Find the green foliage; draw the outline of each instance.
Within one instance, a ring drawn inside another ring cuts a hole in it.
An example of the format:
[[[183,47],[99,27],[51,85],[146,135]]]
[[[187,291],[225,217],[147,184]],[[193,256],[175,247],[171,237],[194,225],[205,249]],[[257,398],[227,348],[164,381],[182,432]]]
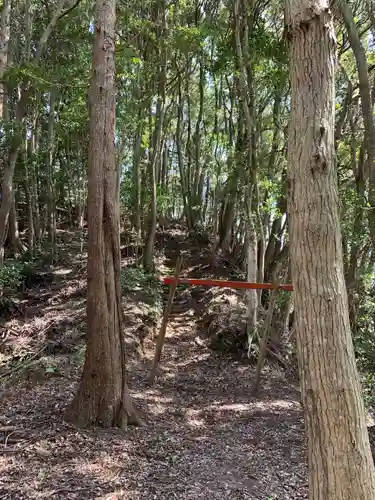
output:
[[[276,302],[277,306],[279,309],[283,306],[289,301],[290,297],[290,292],[283,290],[279,290],[276,298]]]
[[[141,300],[143,300],[147,307],[150,316],[155,319],[160,316],[163,308],[162,294],[163,288],[162,282],[157,274],[150,274],[144,271],[143,268],[134,268],[128,267],[121,270],[121,286],[123,294],[136,293],[141,293]]]
[[[22,262],[14,261],[8,261],[4,267],[0,271],[0,289],[2,293],[0,300],[2,304],[9,302],[12,297],[21,287],[24,281],[24,270],[25,266]]]
[[[359,307],[356,319],[356,326],[354,338],[358,362],[363,370],[375,372],[375,330],[374,326],[375,310],[375,297],[371,295],[369,296],[364,296]]]
[[[160,212],[165,214],[167,210],[171,207],[173,200],[172,201],[173,194],[174,194],[172,190],[163,189],[163,187],[161,186],[157,186],[157,206]],[[178,196],[177,192],[175,196]]]
[[[86,348],[86,345],[82,345],[75,351],[74,356],[75,361],[80,365],[82,365],[84,364]]]
[[[193,50],[198,50],[203,47],[205,38],[208,34],[208,30],[207,26],[203,23],[199,26],[181,26],[177,28],[175,38],[176,48],[178,48],[183,52],[189,53]]]
[[[120,195],[121,205],[125,207],[129,210],[131,210],[131,207],[134,206],[134,180],[132,174],[129,170],[123,173],[122,180],[120,188]]]
[[[0,270],[0,306],[4,307],[8,305],[17,293],[21,291],[30,284],[40,268],[41,264],[41,260],[36,258],[31,259],[24,254],[23,258],[17,259],[8,259],[5,263],[4,267]]]
[[[50,365],[45,368],[45,373],[48,374],[56,374],[58,371],[57,367],[53,365]]]
[[[232,222],[243,220],[245,202],[251,181],[248,138],[239,92],[239,71],[234,32],[233,3],[209,2],[203,7],[189,0],[165,4],[162,17],[158,4],[146,0],[142,3],[122,2],[117,5],[116,52],[116,134],[118,160],[122,167],[121,186],[121,204],[126,214],[134,215],[136,204],[133,166],[138,164],[141,177],[141,217],[146,229],[151,205],[150,159],[154,145],[157,101],[164,100],[164,118],[161,141],[167,148],[167,157],[161,150],[156,167],[161,186],[157,185],[157,213],[168,216],[183,215],[183,203],[198,217],[203,231],[213,223],[213,215],[230,213],[230,200],[234,202]],[[36,3],[14,2],[11,26],[11,63],[5,71],[4,80],[7,84],[9,116],[1,122],[0,156],[6,160],[11,146],[22,141],[13,183],[16,195],[17,212],[23,239],[27,239],[27,199],[31,196],[43,220],[47,211],[48,187],[51,181],[57,216],[57,228],[61,222],[75,224],[74,211],[86,197],[89,124],[89,90],[91,73],[93,32],[88,29],[93,18],[94,3],[83,0],[65,16],[61,17],[46,44],[40,58],[35,58],[35,49],[51,18],[51,7],[39,9]],[[290,108],[290,89],[288,85],[288,55],[283,16],[279,2],[259,2],[257,6],[248,3],[248,10],[241,18],[248,21],[248,38],[242,40],[244,62],[246,66],[249,102],[253,106],[256,144],[254,149],[259,193],[259,210],[267,236],[272,220],[283,215],[287,184],[284,173],[286,167],[287,125]],[[358,75],[356,61],[343,28],[338,26],[337,33],[340,57],[337,81],[337,117],[344,109],[350,83],[353,87],[353,96],[337,143],[338,173],[342,229],[346,264],[350,263],[353,248],[358,248],[358,268],[369,245],[369,227],[368,172],[364,172],[364,194],[359,187],[357,180],[364,136],[358,87]],[[372,388],[375,369],[375,290],[370,278],[365,277],[355,300],[353,332],[357,358],[367,388]],[[138,268],[125,268],[120,276],[123,294],[138,294],[158,315],[162,306],[162,286],[156,275],[150,275]],[[1,304],[5,303],[21,289],[31,283],[37,268],[44,265],[40,258],[36,259],[9,260],[0,272]],[[372,25],[365,9],[356,9],[356,21],[361,27],[361,35],[369,67],[375,63],[375,52],[365,26]],[[14,118],[20,89],[33,87],[27,103],[26,123],[19,126]],[[135,159],[134,147],[138,138],[140,133],[141,147]],[[56,99],[52,112],[49,108],[50,95],[53,90]],[[202,216],[206,189],[208,193],[205,221]],[[288,294],[279,293],[278,306],[282,306]],[[177,116],[181,112],[181,130],[177,132]],[[165,89],[161,89],[163,66],[165,70]],[[47,159],[52,152],[53,162],[49,170]],[[201,83],[204,97],[200,106]],[[27,143],[25,148],[25,125],[27,129]],[[165,14],[167,29],[162,26]],[[53,121],[53,134],[48,134]],[[237,241],[243,242],[241,233]]]
[[[147,273],[141,268],[128,267],[121,270],[121,286],[124,293],[129,292],[133,292],[141,290],[150,291],[159,288],[161,285],[160,281],[156,275]]]
[[[375,372],[365,372],[361,374],[362,392],[364,400],[365,406],[373,409],[375,406]]]
[[[375,284],[373,275],[365,278],[363,287],[359,295],[355,297],[356,309],[354,324],[352,323],[353,337],[358,367],[361,373],[362,382],[365,401],[368,406],[375,407]]]

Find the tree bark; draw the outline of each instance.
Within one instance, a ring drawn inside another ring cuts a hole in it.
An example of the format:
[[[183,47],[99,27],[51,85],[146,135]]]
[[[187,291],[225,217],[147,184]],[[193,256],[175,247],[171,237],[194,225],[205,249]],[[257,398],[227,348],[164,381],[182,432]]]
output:
[[[46,159],[47,181],[47,197],[46,224],[52,257],[55,258],[56,254],[56,212],[55,207],[54,184],[53,166],[55,149],[55,137],[54,139],[55,131],[55,118],[54,114],[55,110],[56,94],[55,90],[53,88],[50,92],[49,107],[47,152]]]
[[[33,213],[33,208],[31,188],[30,179],[29,167],[28,148],[27,138],[25,138],[24,149],[23,147],[24,164],[25,174],[24,185],[25,195],[27,206],[27,220],[29,252],[30,256],[33,257],[35,248],[35,231]]]
[[[240,106],[242,106],[244,119],[244,135],[246,142],[241,140],[240,155],[243,159],[244,169],[248,176],[248,186],[246,190],[246,216],[246,233],[245,246],[247,254],[247,281],[257,281],[258,270],[257,261],[258,250],[257,245],[258,239],[255,221],[256,220],[253,200],[256,189],[256,146],[254,138],[255,133],[254,116],[253,81],[251,65],[247,49],[248,41],[248,23],[249,19],[248,4],[239,0],[234,0],[233,5],[235,46],[238,72],[238,95]],[[256,290],[247,290],[247,327],[249,355],[253,336],[257,326],[258,300],[258,294]]]
[[[24,91],[21,91],[21,96],[16,107],[16,115],[15,120],[17,129],[11,141],[10,148],[8,153],[7,162],[4,166],[2,184],[2,197],[0,209],[0,267],[2,267],[4,263],[4,247],[7,234],[9,215],[14,195],[13,190],[13,181],[14,173],[19,151],[22,145],[22,137],[21,132],[26,109],[26,103],[29,97],[28,89]]]
[[[36,159],[36,155],[39,147],[39,119],[38,112],[37,109],[34,113],[32,128],[32,135],[30,140],[26,138],[25,153],[27,162],[28,160],[27,171],[27,178],[31,207],[31,216],[33,217],[34,239],[34,244],[38,246],[40,244],[42,236],[42,229],[39,202],[38,170]],[[38,100],[37,105],[38,107]]]
[[[142,145],[143,123],[143,111],[141,108],[138,113],[138,119],[137,128],[135,133],[134,144],[133,171],[134,185],[134,191],[133,224],[136,234],[136,240],[137,248],[140,244],[141,238],[141,191],[142,187],[141,182],[141,165]]]
[[[8,65],[9,39],[10,41],[10,27],[12,4],[12,0],[4,0],[1,13],[0,38],[0,81],[1,79],[0,88],[0,119],[4,120],[4,108],[7,107],[7,97],[8,99],[7,85],[2,81],[6,70]]]
[[[154,247],[157,224],[157,165],[160,164],[162,142],[163,126],[165,113],[166,91],[167,63],[167,48],[163,42],[160,53],[160,64],[158,74],[158,97],[156,106],[155,121],[155,128],[153,136],[153,148],[149,168],[149,175],[151,187],[151,195],[150,222],[145,246],[143,264],[146,270],[151,271],[154,265]],[[158,16],[157,21],[162,25],[156,34],[163,39],[167,31],[166,14],[163,1],[158,10]]]
[[[14,192],[9,215],[8,228],[8,240],[10,248],[12,255],[16,255],[25,251],[26,251],[26,247],[23,244],[20,238],[18,223],[16,203],[15,197]]]
[[[193,229],[193,218],[189,196],[189,181],[184,162],[183,145],[183,132],[182,127],[184,112],[184,100],[182,95],[181,80],[179,77],[178,84],[178,100],[177,113],[176,136],[176,145],[178,165],[180,176],[180,186],[184,212],[189,231]]]
[[[308,441],[309,485],[309,500],[372,500],[375,496],[375,483],[374,468],[369,443],[364,409],[351,336],[343,267],[342,246],[338,205],[338,193],[334,146],[335,72],[335,34],[328,0],[285,0],[286,33],[291,43],[289,57],[292,94],[288,157],[291,268],[295,291],[296,333],[302,395]]]
[[[84,370],[76,395],[68,411],[68,418],[81,426],[98,425],[104,427],[116,426],[123,428],[129,423],[139,424],[140,420],[133,406],[128,390],[125,371],[124,342],[122,334],[122,315],[120,277],[120,246],[119,229],[120,225],[119,196],[119,171],[116,164],[115,145],[116,97],[115,86],[115,34],[116,0],[96,0],[95,29],[90,97],[90,131],[88,177],[88,259],[87,282],[88,286],[87,307],[88,332]]]

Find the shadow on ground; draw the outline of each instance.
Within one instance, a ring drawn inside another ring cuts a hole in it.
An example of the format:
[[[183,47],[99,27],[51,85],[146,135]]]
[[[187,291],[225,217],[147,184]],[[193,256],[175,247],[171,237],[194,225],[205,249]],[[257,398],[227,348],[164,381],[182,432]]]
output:
[[[155,346],[149,338],[145,343],[144,359],[131,358],[128,363],[131,392],[136,403],[146,416],[146,428],[130,428],[124,432],[113,430],[80,430],[64,421],[64,412],[76,389],[83,360],[77,356],[84,334],[84,277],[77,276],[76,272],[67,275],[44,291],[44,299],[24,318],[14,318],[32,333],[27,337],[42,343],[40,321],[54,320],[56,329],[49,334],[56,340],[59,336],[64,339],[74,331],[77,335],[76,351],[65,355],[61,376],[53,376],[36,384],[16,384],[2,390],[0,404],[0,426],[14,426],[14,432],[0,437],[0,498],[5,500],[62,499],[201,500],[286,500],[307,498],[306,466],[303,425],[298,389],[285,379],[283,372],[271,367],[266,368],[258,398],[251,397],[253,367],[215,354],[207,348],[196,344],[198,311],[195,297],[172,316],[167,332],[168,336],[156,383],[151,388],[146,381]],[[187,258],[186,273],[209,273],[208,262],[195,263],[200,254],[198,250]],[[172,268],[181,240],[176,243],[158,243],[166,246],[167,265]],[[78,258],[75,269],[83,265]],[[30,300],[38,299],[36,290]]]
[[[145,365],[131,366],[133,398],[147,416],[147,428],[131,428],[126,432],[98,430],[86,431],[78,430],[63,421],[63,415],[66,404],[73,395],[74,381],[51,380],[35,388],[8,394],[5,413],[9,419],[25,432],[26,436],[14,454],[4,455],[0,462],[2,470],[0,488],[3,498],[65,498],[80,499],[89,498],[158,499],[173,498],[195,500],[204,499],[279,499],[306,498],[305,454],[303,440],[303,423],[295,389],[287,386],[281,375],[269,372],[262,392],[258,398],[251,398],[249,393],[252,372],[235,365],[225,366],[219,359],[214,365],[212,358],[208,362],[203,359],[176,366],[170,360],[155,386],[150,388],[144,381]]]

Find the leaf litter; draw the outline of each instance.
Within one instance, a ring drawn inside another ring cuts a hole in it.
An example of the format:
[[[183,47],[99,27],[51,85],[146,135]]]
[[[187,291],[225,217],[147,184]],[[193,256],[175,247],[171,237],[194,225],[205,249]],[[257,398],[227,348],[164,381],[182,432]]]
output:
[[[43,364],[20,377],[0,381],[0,499],[58,499],[191,500],[286,500],[307,498],[307,473],[303,417],[299,402],[299,391],[281,370],[270,364],[265,368],[261,390],[257,397],[251,396],[254,368],[242,360],[235,360],[211,351],[204,343],[195,341],[204,335],[196,308],[203,291],[181,291],[177,296],[168,327],[166,342],[157,378],[152,388],[146,382],[156,345],[149,335],[144,341],[142,356],[131,349],[128,358],[129,383],[134,401],[148,422],[145,428],[129,427],[126,431],[98,429],[81,430],[64,421],[64,411],[76,388],[84,355],[85,315],[85,286],[84,263],[75,256],[75,269],[70,273],[59,273],[51,283],[31,290],[24,307],[28,314],[12,318],[0,326],[11,329],[12,334],[0,345],[0,378],[20,351],[35,352],[45,345],[58,345],[60,349],[44,352]],[[125,325],[125,336],[133,337],[145,315],[139,300],[132,302],[128,297],[125,304],[126,317],[132,317],[131,326]],[[179,248],[175,238],[166,235],[165,264],[171,268]],[[190,269],[195,262],[186,262],[186,270]],[[194,259],[202,260],[202,255],[196,252]]]

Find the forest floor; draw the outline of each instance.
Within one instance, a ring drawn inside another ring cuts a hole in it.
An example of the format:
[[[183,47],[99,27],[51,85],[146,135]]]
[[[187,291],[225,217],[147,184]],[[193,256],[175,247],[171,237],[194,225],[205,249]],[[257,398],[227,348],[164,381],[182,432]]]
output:
[[[156,346],[149,336],[144,340],[142,357],[131,352],[128,361],[129,381],[133,398],[146,417],[147,425],[143,428],[130,427],[127,431],[76,428],[64,420],[64,412],[75,390],[84,358],[86,272],[85,255],[80,253],[76,235],[65,232],[64,237],[64,256],[39,285],[35,285],[22,295],[11,315],[1,320],[1,331],[6,333],[0,343],[0,499],[69,499],[184,500],[214,499],[287,500],[307,498],[306,456],[303,419],[297,386],[285,377],[282,370],[270,365],[265,368],[260,392],[256,398],[250,394],[254,368],[248,363],[215,353],[199,340],[202,336],[199,305],[203,290],[197,289],[178,291],[168,327],[166,343],[157,379],[151,388],[146,382]],[[223,267],[211,269],[199,247],[192,251],[187,244],[184,272],[186,276],[226,276]],[[161,265],[170,273],[183,240],[182,235],[167,233],[158,237]],[[130,339],[141,323],[144,312],[138,295],[125,300],[126,334]],[[23,363],[20,371],[17,363]]]

